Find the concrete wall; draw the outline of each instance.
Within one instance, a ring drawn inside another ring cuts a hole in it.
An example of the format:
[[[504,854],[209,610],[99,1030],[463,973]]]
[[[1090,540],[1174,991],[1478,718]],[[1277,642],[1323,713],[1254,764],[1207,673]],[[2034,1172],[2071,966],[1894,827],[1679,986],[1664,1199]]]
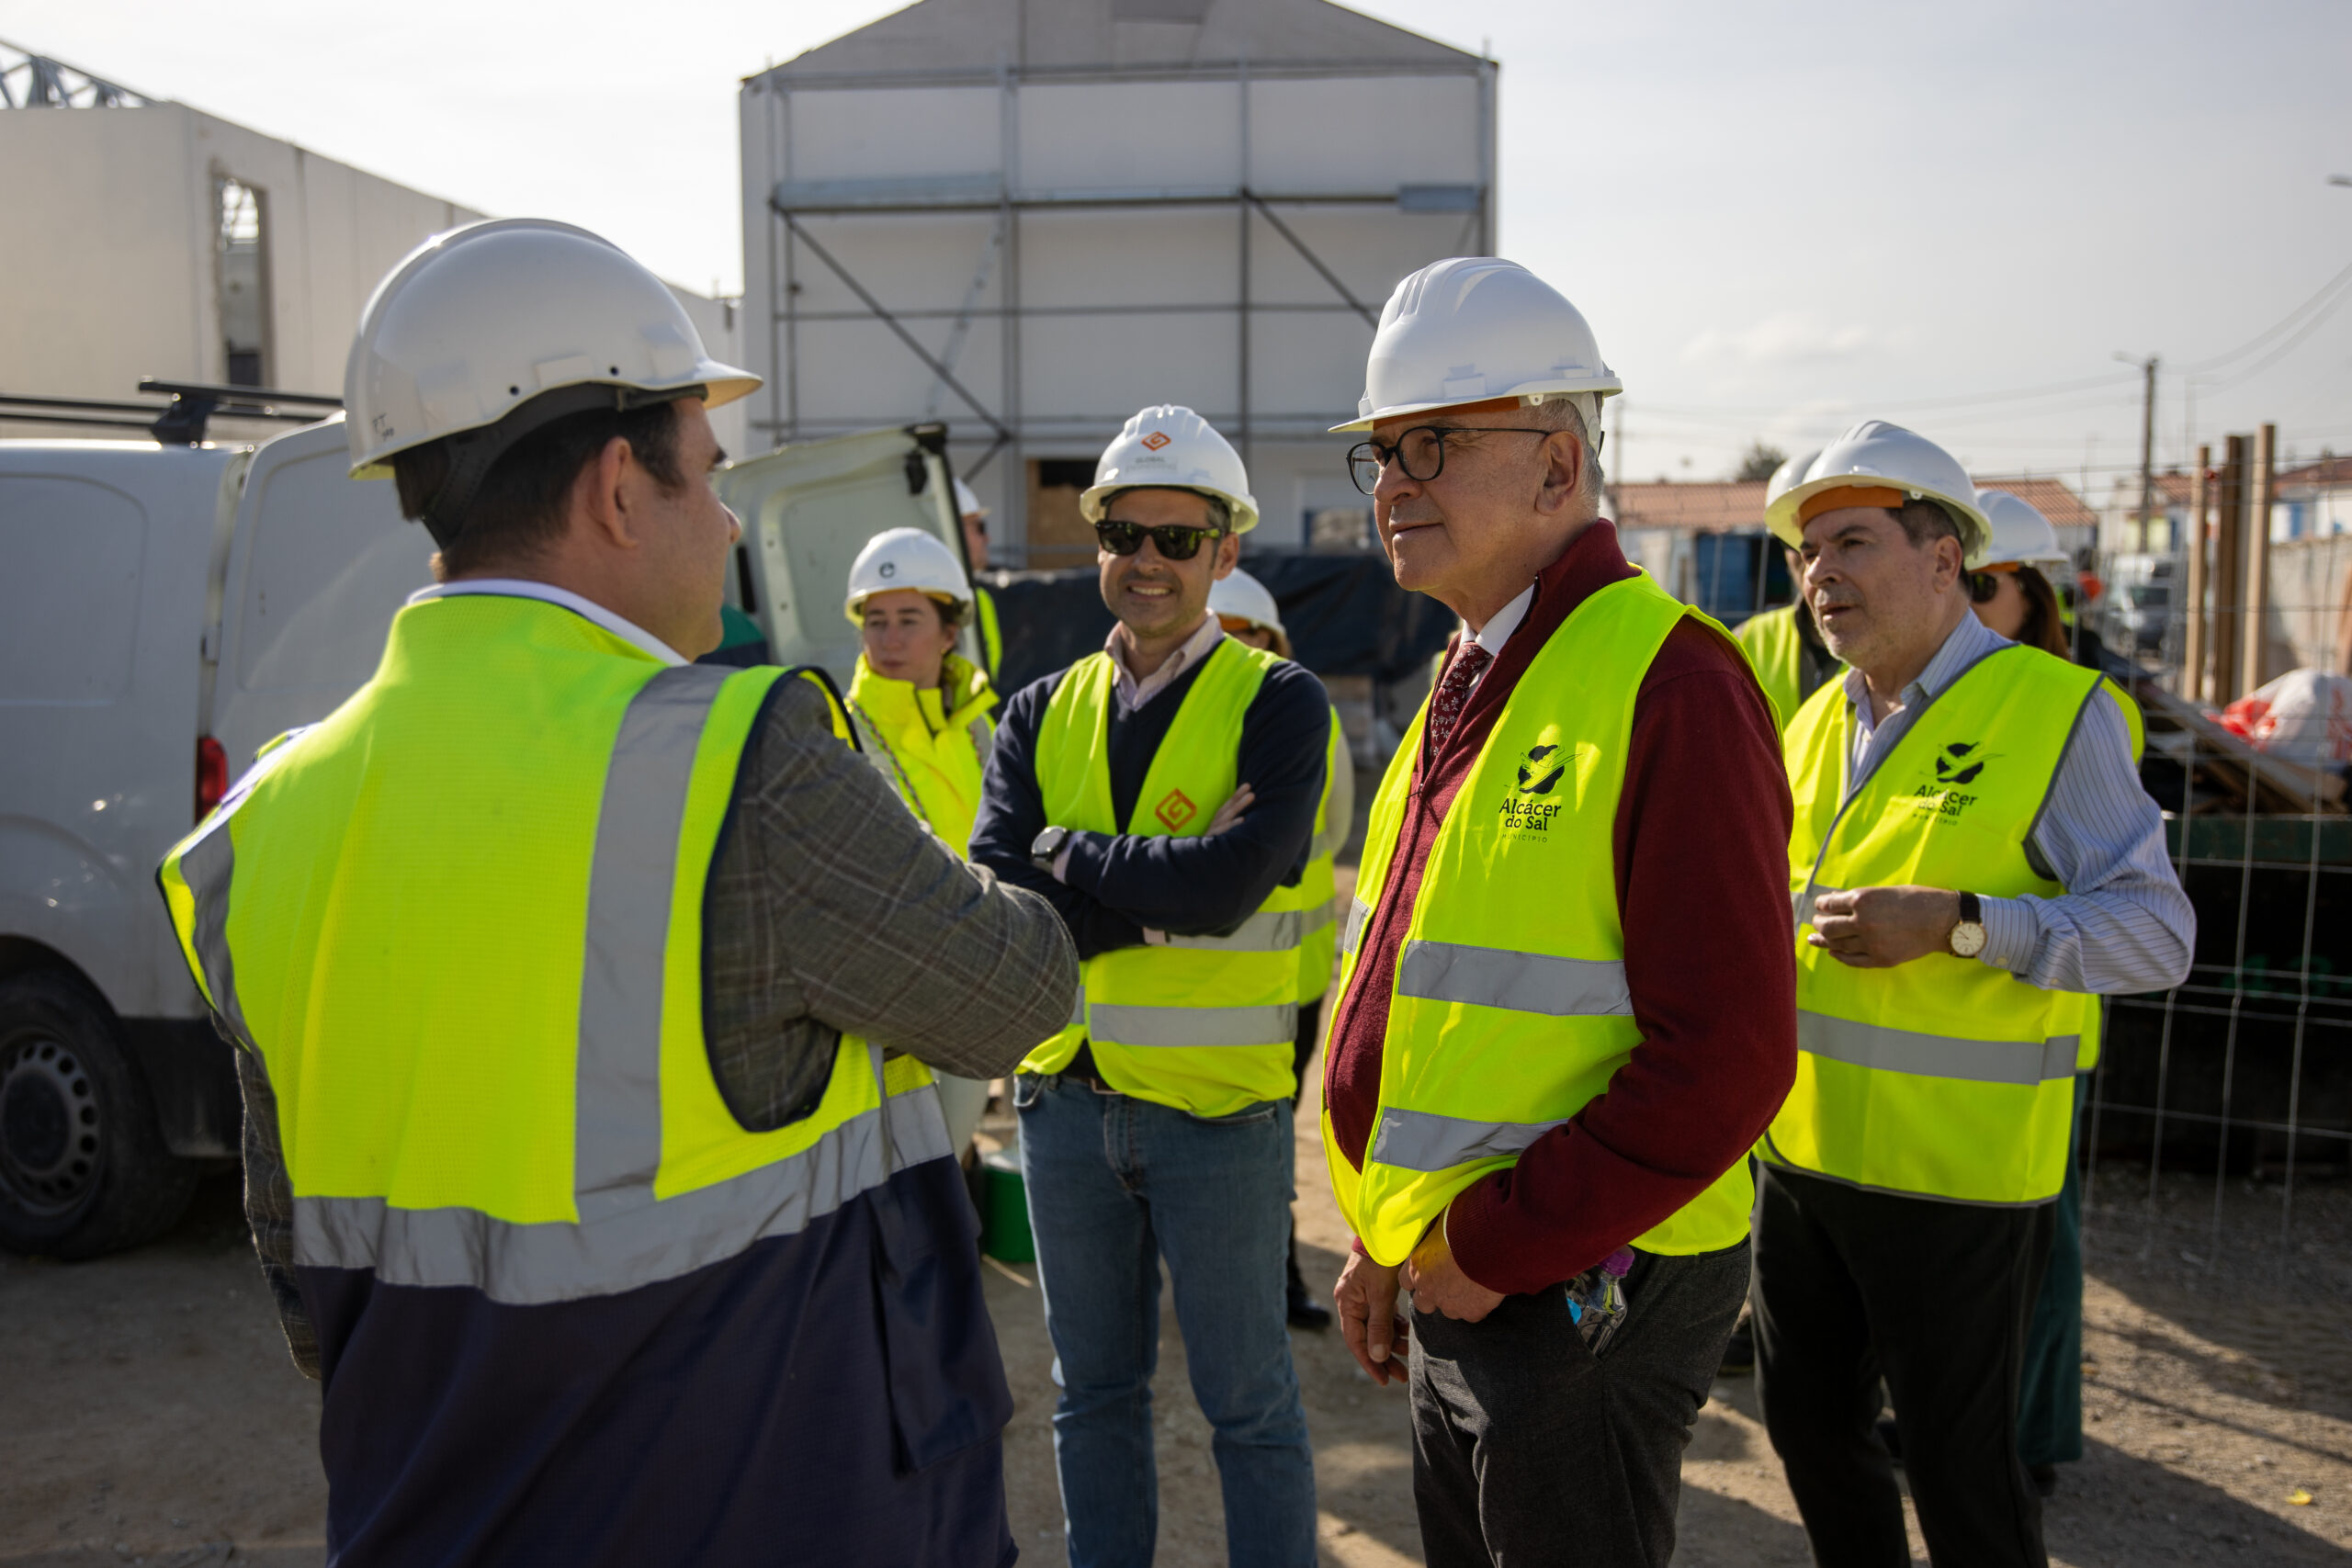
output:
[[[746,249],[745,353],[771,384],[752,401],[752,436],[774,444],[927,418],[949,423],[954,466],[967,472],[990,447],[992,418],[1017,434],[971,481],[991,508],[1000,564],[1061,564],[1041,552],[1066,506],[1040,505],[1031,538],[1036,460],[1092,460],[1130,413],[1156,401],[1191,405],[1242,446],[1263,516],[1257,545],[1300,547],[1313,513],[1368,507],[1343,470],[1348,438],[1324,433],[1353,413],[1373,329],[1269,219],[1236,199],[1249,188],[1375,314],[1398,277],[1440,256],[1486,251],[1491,231],[1493,68],[1464,55],[1448,63],[1271,71],[1201,65],[1025,75],[1018,70],[945,80],[795,78],[787,67],[747,82],[741,100]],[[876,315],[841,272],[880,302],[972,398],[954,391]],[[1406,211],[1396,197],[1402,186],[1453,187],[1456,210]],[[775,216],[772,201],[793,209],[806,240]],[[1347,203],[1296,198],[1351,194]]]
[[[282,390],[340,394],[350,341],[366,300],[385,273],[421,240],[483,215],[179,104],[143,107],[0,110],[0,203],[17,238],[0,252],[0,393],[133,400],[141,377],[216,383],[227,379],[214,236],[214,181],[224,175],[261,192],[268,314],[265,382]],[[740,355],[732,304],[674,289],[722,360]],[[65,427],[0,421],[0,434],[21,437],[74,434]],[[282,427],[222,422],[221,434],[250,438]],[[741,450],[741,418],[721,412],[721,440]]]
[[[2265,673],[2274,676],[2284,671],[2278,662],[2282,643],[2292,647],[2293,663],[2282,668],[2311,668],[2352,673],[2346,667],[2347,608],[2352,606],[2352,533],[2273,543],[2270,553],[2270,637],[2272,651]]]

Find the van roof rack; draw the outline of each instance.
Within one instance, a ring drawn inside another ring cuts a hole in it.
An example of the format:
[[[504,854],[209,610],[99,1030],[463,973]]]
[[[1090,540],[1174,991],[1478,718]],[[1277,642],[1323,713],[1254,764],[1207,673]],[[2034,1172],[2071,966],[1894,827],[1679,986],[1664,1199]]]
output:
[[[0,421],[144,429],[157,443],[197,446],[205,440],[209,419],[216,416],[301,424],[314,423],[343,405],[340,397],[218,384],[167,381],[146,377],[137,386],[141,393],[167,396],[171,400],[160,412],[151,403],[0,394]]]

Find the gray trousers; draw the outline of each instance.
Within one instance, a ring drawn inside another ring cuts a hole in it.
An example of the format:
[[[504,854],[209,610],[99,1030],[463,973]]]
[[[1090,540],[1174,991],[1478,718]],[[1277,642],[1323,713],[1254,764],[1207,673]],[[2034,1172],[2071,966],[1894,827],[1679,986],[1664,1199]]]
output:
[[[1414,1313],[1409,1388],[1415,1432],[1414,1483],[1426,1561],[1430,1568],[1517,1568],[1535,1564],[1667,1564],[1673,1553],[1681,1459],[1697,1413],[1704,1403],[1748,1286],[1748,1245],[1687,1258],[1639,1253],[1625,1283],[1627,1314],[1598,1359],[1589,1351],[1571,1319],[1561,1290],[1511,1297],[1476,1325]]]

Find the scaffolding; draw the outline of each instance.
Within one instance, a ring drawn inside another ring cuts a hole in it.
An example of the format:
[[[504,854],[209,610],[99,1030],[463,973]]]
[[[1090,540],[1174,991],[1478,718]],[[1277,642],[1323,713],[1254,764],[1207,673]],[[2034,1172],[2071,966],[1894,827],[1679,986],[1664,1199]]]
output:
[[[1157,400],[1189,403],[1229,436],[1250,464],[1273,545],[1306,543],[1309,513],[1357,505],[1327,428],[1351,417],[1379,306],[1398,276],[1442,255],[1490,252],[1494,236],[1494,63],[1311,0],[1270,5],[1275,32],[1220,39],[1180,19],[1125,20],[1125,4],[1082,6],[1109,55],[1132,54],[1137,28],[1163,46],[1191,29],[1193,53],[1099,63],[1038,59],[1023,6],[929,0],[930,26],[890,31],[898,17],[746,81],[743,100],[748,353],[770,378],[749,423],[778,445],[926,416],[953,421],[955,468],[995,502],[996,537],[1015,564],[1053,564],[1057,546],[1076,551],[1074,463],[1090,461],[1134,409]],[[1391,115],[1411,117],[1412,135],[1370,136]],[[940,36],[963,37],[964,59],[941,61]]]

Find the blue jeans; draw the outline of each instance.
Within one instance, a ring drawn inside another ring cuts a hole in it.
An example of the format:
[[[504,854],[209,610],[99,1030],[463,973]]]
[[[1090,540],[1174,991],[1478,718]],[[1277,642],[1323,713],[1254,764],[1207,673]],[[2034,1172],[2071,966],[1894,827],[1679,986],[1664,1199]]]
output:
[[[1093,1089],[1079,1079],[1025,1075],[1016,1080],[1023,1168],[1059,1393],[1053,1423],[1071,1568],[1144,1568],[1152,1562],[1158,1519],[1150,1388],[1159,1344],[1159,1258],[1167,1258],[1193,1391],[1213,1430],[1232,1568],[1307,1568],[1316,1561],[1314,1466],[1286,1327],[1285,1269],[1293,1168],[1292,1111],[1285,1102],[1265,1102],[1217,1120]]]

